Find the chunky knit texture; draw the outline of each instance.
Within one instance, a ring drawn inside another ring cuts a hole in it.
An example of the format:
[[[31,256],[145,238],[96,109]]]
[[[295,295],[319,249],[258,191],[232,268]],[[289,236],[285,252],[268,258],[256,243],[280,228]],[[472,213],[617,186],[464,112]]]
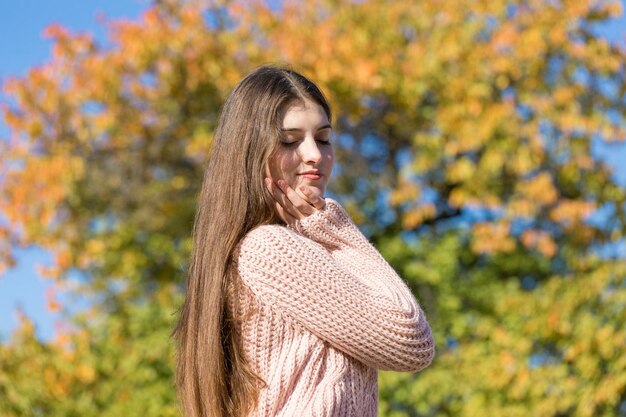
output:
[[[262,225],[249,232],[239,246],[237,269],[244,287],[238,294],[239,305],[248,313],[241,325],[245,355],[257,373],[267,383],[260,391],[258,406],[252,416],[351,416],[368,417],[377,415],[378,401],[377,369],[417,372],[428,366],[435,354],[433,337],[423,311],[407,286],[353,223],[346,211],[334,200],[327,198],[325,208],[297,222],[295,226]]]

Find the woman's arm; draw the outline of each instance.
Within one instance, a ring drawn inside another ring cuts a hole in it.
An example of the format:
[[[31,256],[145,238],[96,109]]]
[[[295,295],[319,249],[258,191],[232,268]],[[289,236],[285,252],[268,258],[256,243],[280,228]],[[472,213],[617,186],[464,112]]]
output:
[[[271,225],[261,226],[250,232],[242,241],[238,257],[238,270],[242,278],[261,301],[280,311],[338,349],[372,367],[400,371],[419,371],[430,364],[434,356],[434,341],[423,311],[404,282],[360,232],[343,209],[334,200],[326,199],[327,207],[298,222],[294,227],[298,232],[284,227]]]
[[[296,222],[291,228],[319,243],[335,255],[340,252],[345,260],[357,265],[362,264],[365,258],[378,264],[386,266],[395,276],[395,272],[378,251],[361,232],[352,221],[349,215],[339,203],[330,198],[325,198],[327,215],[314,215],[306,217]]]

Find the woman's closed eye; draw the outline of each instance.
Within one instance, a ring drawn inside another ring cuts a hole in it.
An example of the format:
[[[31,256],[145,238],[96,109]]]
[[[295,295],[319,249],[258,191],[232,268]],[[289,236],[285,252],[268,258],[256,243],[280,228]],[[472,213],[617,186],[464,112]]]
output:
[[[296,145],[303,141],[303,139],[285,139],[281,140],[281,145],[288,147],[291,147]],[[316,142],[322,145],[329,145],[331,144],[330,137],[322,136],[324,137],[319,137],[315,138]]]

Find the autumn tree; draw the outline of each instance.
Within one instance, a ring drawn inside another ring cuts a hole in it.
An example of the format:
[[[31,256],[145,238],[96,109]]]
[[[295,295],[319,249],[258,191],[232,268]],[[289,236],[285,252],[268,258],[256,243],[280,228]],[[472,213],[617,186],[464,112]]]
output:
[[[598,142],[619,144],[626,140],[625,105],[626,75],[624,45],[613,45],[596,35],[595,26],[622,13],[620,2],[576,1],[344,2],[325,0],[276,4],[231,2],[203,4],[170,1],[156,2],[138,21],[109,22],[109,40],[102,45],[86,33],[71,33],[57,25],[47,29],[55,44],[50,62],[4,84],[15,104],[3,109],[12,137],[2,143],[0,163],[3,265],[11,265],[11,247],[37,244],[55,253],[56,264],[43,272],[60,286],[90,299],[90,310],[68,319],[68,330],[49,343],[36,340],[28,320],[0,352],[0,413],[10,416],[41,415],[176,415],[170,378],[173,351],[168,336],[180,301],[196,196],[220,105],[240,76],[261,63],[286,63],[320,83],[334,105],[337,165],[331,189],[389,261],[416,291],[435,332],[438,354],[432,367],[420,374],[381,373],[381,416],[623,416],[626,405],[626,262],[611,249],[625,237],[625,190],[593,151]],[[84,279],[69,279],[78,270]],[[44,376],[32,384],[32,374]]]

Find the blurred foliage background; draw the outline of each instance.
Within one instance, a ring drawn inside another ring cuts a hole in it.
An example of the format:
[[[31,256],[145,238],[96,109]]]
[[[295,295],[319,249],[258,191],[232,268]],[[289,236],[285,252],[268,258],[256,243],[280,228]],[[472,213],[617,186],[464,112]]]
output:
[[[334,107],[337,163],[331,190],[383,254],[412,287],[426,311],[435,334],[438,354],[432,366],[420,374],[380,372],[380,416],[626,416],[626,261],[616,248],[625,237],[626,193],[607,165],[593,154],[594,145],[626,141],[626,48],[597,37],[592,26],[624,13],[619,1],[462,0],[456,1],[317,0],[276,2],[156,0],[137,21],[121,20],[107,22],[108,42],[99,44],[89,33],[73,33],[55,24],[45,32],[54,42],[53,58],[21,78],[9,79],[3,86],[14,102],[2,110],[12,135],[0,143],[0,270],[14,265],[13,248],[36,244],[54,253],[54,264],[41,270],[59,288],[88,300],[89,308],[74,313],[51,298],[49,309],[64,311],[67,325],[52,341],[39,341],[28,317],[0,348],[0,416],[178,416],[172,384],[173,346],[169,337],[181,299],[196,198],[219,110],[228,92],[245,73],[262,63],[287,64],[321,84]],[[78,271],[82,279],[67,278]]]

